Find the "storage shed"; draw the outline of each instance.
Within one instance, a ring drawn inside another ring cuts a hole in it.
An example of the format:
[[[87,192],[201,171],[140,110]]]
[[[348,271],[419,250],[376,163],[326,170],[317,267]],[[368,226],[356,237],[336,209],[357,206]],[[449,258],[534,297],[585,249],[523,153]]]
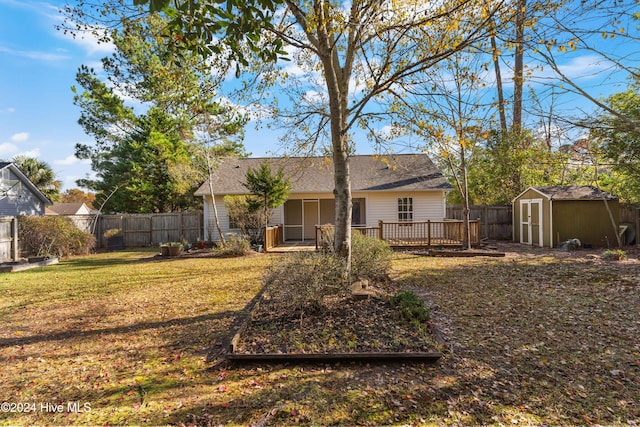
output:
[[[530,245],[544,247],[555,247],[561,242],[575,238],[579,239],[582,244],[594,247],[605,247],[616,244],[616,235],[618,231],[619,215],[619,203],[617,197],[591,186],[544,186],[540,187],[529,187],[512,201],[513,209],[513,231],[514,241]],[[611,223],[608,208],[614,220],[615,226]]]

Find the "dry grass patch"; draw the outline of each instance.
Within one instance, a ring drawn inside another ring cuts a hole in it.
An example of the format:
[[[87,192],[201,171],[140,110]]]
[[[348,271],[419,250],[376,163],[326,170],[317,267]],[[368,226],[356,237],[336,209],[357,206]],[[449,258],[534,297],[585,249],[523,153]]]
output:
[[[261,269],[271,261],[269,257],[222,259],[181,259],[157,261],[151,260],[152,252],[117,252],[69,260],[55,266],[0,276],[0,360],[3,366],[0,376],[2,402],[36,404],[26,413],[0,412],[0,423],[17,424],[137,424],[147,421],[153,424],[163,424],[174,411],[199,403],[201,396],[215,393],[206,369],[211,365],[206,360],[208,351],[226,336],[234,319],[261,287]],[[68,413],[67,402],[87,403],[92,411],[84,413]],[[60,413],[56,410],[60,404],[64,406]]]

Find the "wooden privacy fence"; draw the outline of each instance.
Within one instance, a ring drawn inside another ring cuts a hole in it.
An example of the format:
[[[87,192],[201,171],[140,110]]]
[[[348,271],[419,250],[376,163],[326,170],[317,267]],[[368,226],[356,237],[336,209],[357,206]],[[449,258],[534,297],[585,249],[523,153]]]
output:
[[[0,262],[12,262],[17,261],[19,257],[18,240],[18,232],[17,217],[7,216],[0,216]]]
[[[512,240],[513,236],[512,221],[512,206],[494,205],[472,205],[470,208],[470,219],[479,221],[481,230],[481,239],[500,240]],[[447,218],[458,220],[463,220],[463,206],[453,205],[446,208]]]
[[[387,222],[379,221],[378,227],[352,227],[353,232],[359,232],[365,235],[387,241],[393,247],[423,247],[446,246],[462,246],[464,225],[463,221],[449,220],[443,221],[407,222]],[[469,221],[471,244],[477,246],[480,242],[480,221]],[[327,238],[326,234],[331,227],[326,226],[316,226],[316,250],[320,246],[322,241]]]
[[[619,209],[620,221],[620,225],[626,226],[622,236],[623,240],[623,244],[627,245],[631,244],[635,244],[640,247],[640,208],[632,205],[621,204]]]
[[[140,247],[157,245],[163,242],[184,241],[194,243],[203,238],[203,211],[184,212],[145,214],[131,214],[101,215],[88,220],[86,224],[96,237],[98,247],[106,247],[107,241],[102,234],[109,229],[118,229],[122,231],[125,247]]]

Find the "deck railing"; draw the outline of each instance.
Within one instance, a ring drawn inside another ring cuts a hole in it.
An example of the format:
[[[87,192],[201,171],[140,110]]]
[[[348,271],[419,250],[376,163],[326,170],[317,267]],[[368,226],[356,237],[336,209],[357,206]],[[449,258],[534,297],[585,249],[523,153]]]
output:
[[[463,244],[464,226],[464,222],[455,220],[447,220],[445,221],[407,222],[379,222],[380,234],[380,238],[386,241],[392,246],[424,246],[428,247],[437,246],[459,246]],[[469,225],[470,231],[470,241],[471,245],[476,245],[480,243],[480,225],[479,221],[470,221]]]
[[[279,225],[275,226],[266,227],[264,233],[264,251],[267,252],[272,248],[277,246],[283,243],[283,226]]]
[[[459,246],[463,245],[464,222],[456,220],[446,220],[444,221],[404,222],[379,222],[377,227],[353,227],[351,232],[359,232],[365,235],[378,238],[386,241],[393,247],[423,247],[446,246]],[[316,249],[318,249],[327,238],[332,225],[316,226]],[[478,245],[480,241],[480,222],[475,220],[469,222],[471,245]]]

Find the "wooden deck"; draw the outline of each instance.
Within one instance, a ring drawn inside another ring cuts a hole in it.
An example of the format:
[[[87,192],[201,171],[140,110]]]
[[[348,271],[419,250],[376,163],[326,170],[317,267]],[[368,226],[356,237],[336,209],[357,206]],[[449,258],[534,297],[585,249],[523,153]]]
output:
[[[309,240],[307,241],[285,241],[279,244],[268,249],[268,253],[282,253],[297,252],[316,251],[316,245],[315,241]]]
[[[423,248],[446,247],[462,247],[464,226],[463,221],[453,220],[443,221],[407,222],[379,222],[377,227],[352,227],[352,233],[359,233],[384,240],[394,248]],[[265,231],[265,251],[275,253],[318,250],[322,246],[322,242],[328,234],[333,232],[333,224],[316,225],[315,234],[315,240],[297,241],[283,241],[282,226],[269,227]],[[480,221],[470,221],[471,246],[478,246],[480,242]]]
[[[463,233],[464,225],[463,221],[451,220],[443,221],[407,222],[387,222],[379,221],[378,227],[355,227],[351,230],[372,237],[376,237],[385,241],[395,248],[409,248],[456,247],[461,247],[463,243]],[[470,230],[471,246],[477,246],[480,242],[480,221],[470,221]],[[323,234],[330,233],[333,225],[324,225],[316,227],[316,241],[318,247],[324,237]]]

